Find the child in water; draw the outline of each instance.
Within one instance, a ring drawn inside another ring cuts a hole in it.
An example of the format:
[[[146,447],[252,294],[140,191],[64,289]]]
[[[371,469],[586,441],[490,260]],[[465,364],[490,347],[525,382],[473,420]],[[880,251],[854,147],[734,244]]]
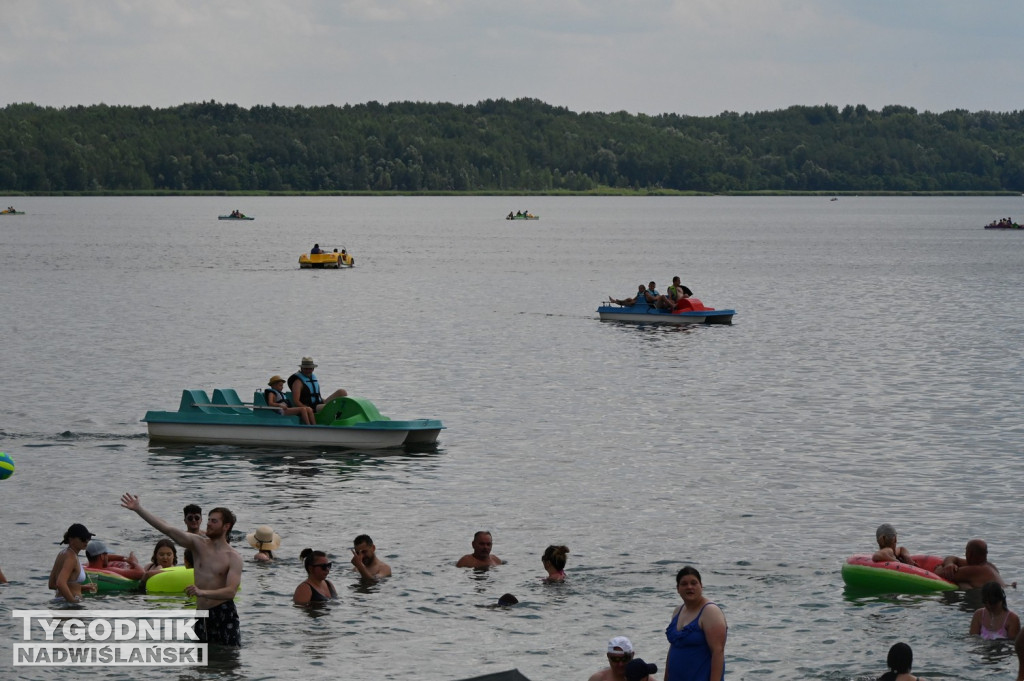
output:
[[[984,607],[977,609],[972,618],[969,633],[973,635],[978,635],[987,640],[1007,639],[1015,640],[1021,628],[1019,616],[1008,609],[1005,592],[998,582],[992,581],[985,584],[982,588],[982,600]]]

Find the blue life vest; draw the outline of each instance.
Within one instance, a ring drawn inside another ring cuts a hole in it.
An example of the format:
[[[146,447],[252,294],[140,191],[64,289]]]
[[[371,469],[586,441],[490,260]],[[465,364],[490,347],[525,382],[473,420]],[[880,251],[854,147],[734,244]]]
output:
[[[644,295],[638,295],[635,305],[640,305],[646,307],[650,307],[654,305],[653,298],[657,298],[660,294],[655,288],[654,290],[647,288]],[[646,294],[650,294],[652,296],[652,300],[649,302]]]
[[[270,402],[269,396],[272,392],[275,395],[279,404],[282,404],[286,407],[291,407],[292,405],[290,401],[286,395],[282,392],[272,388],[269,388],[264,391],[265,397],[267,398],[268,406]]]
[[[288,385],[292,386],[297,378],[302,382],[303,386],[300,394],[296,396],[293,387],[293,398],[300,404],[311,407],[315,410],[317,405],[323,403],[324,401],[320,393],[319,384],[314,373],[308,377],[301,372],[297,372],[288,378]]]

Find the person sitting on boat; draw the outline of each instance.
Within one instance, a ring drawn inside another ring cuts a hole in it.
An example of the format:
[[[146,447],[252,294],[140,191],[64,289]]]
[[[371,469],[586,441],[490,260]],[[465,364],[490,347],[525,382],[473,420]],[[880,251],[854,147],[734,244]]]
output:
[[[323,252],[318,243],[316,243],[310,251],[310,255],[320,254]]]
[[[885,523],[876,528],[876,538],[879,548],[872,556],[872,560],[876,562],[897,561],[911,565],[916,565],[911,556],[909,550],[905,547],[897,547],[897,531],[891,524]]]
[[[94,569],[106,570],[118,573],[130,579],[140,579],[144,576],[145,571],[132,552],[126,557],[122,555],[110,554],[104,542],[100,540],[92,539],[86,547],[87,567]]]
[[[627,306],[633,306],[637,301],[644,300],[644,294],[646,290],[645,284],[638,284],[638,291],[635,297],[623,299],[616,299],[610,296],[609,297],[609,302],[620,305]]]
[[[966,546],[964,559],[957,556],[948,556],[944,559],[942,564],[935,569],[935,573],[949,581],[957,583],[960,587],[965,589],[980,588],[990,581],[994,581],[1005,587],[1006,583],[1001,577],[997,568],[987,560],[987,543],[980,539],[971,539]],[[1017,586],[1015,581],[1012,586]]]
[[[335,391],[325,399],[321,395],[318,381],[312,370],[318,366],[311,357],[303,357],[300,364],[300,371],[290,376],[288,382],[292,395],[292,399],[297,403],[308,407],[315,412],[322,410],[325,404],[335,399],[349,395],[345,389],[339,389]]]
[[[277,409],[279,413],[286,415],[298,415],[303,424],[308,425],[315,425],[315,415],[313,411],[310,407],[302,406],[292,406],[291,402],[288,398],[282,391],[285,383],[285,379],[278,375],[274,375],[268,383],[270,389],[265,389],[264,394],[267,404],[271,408]]]
[[[659,309],[670,309],[675,306],[675,302],[670,300],[667,296],[661,294],[657,291],[655,282],[651,281],[644,293],[644,298],[649,305]]]
[[[692,295],[692,291],[684,285],[682,285],[679,276],[674,276],[672,280],[672,284],[667,290],[666,296],[674,308],[681,300],[688,298]]]
[[[512,219],[514,218],[514,214],[511,210],[507,217],[507,219]]]

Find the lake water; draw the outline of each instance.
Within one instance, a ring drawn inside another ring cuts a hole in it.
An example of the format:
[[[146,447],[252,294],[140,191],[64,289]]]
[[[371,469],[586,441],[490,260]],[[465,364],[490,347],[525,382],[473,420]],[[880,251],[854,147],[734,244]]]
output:
[[[967,538],[983,537],[1007,580],[1024,580],[1018,506],[1021,484],[1024,233],[982,230],[992,218],[1022,215],[1022,198],[350,198],[19,198],[12,202],[27,215],[0,217],[0,343],[8,398],[0,424],[0,448],[16,458],[17,474],[3,483],[1,565],[11,583],[0,588],[0,670],[9,667],[17,629],[10,610],[48,608],[47,576],[65,527],[80,520],[117,550],[149,557],[158,534],[117,502],[125,489],[140,494],[145,507],[177,523],[185,503],[229,506],[239,517],[234,543],[249,560],[244,534],[267,523],[285,538],[275,565],[245,567],[239,605],[245,646],[206,669],[147,671],[147,678],[457,679],[517,667],[530,679],[584,679],[603,666],[606,639],[627,634],[643,658],[663,666],[677,568],[692,563],[703,573],[706,595],[722,605],[730,625],[726,654],[729,679],[874,679],[891,644],[904,639],[915,649],[915,672],[940,679],[1009,679],[1017,672],[1011,644],[982,642],[966,635],[976,598],[928,596],[854,598],[844,593],[839,567],[847,554],[873,550],[875,526],[891,521],[914,553],[961,554]],[[394,418],[440,417],[446,426],[436,453],[151,447],[139,420],[148,409],[175,409],[182,388],[234,387],[245,397],[276,373],[289,375],[304,355],[314,356],[324,388],[346,387]],[[602,299],[632,295],[638,283],[654,278],[663,291],[676,273],[707,305],[738,310],[733,326],[672,329],[600,323],[594,311]],[[297,556],[307,546],[331,552],[340,602],[314,614],[290,604],[291,592],[306,577]],[[345,568],[353,536],[367,531],[396,576],[370,588],[360,587]],[[484,574],[452,567],[478,529],[489,529],[505,565]],[[296,258],[315,242],[355,254],[352,271],[299,271]],[[541,552],[552,543],[571,547],[565,585],[542,585]],[[93,608],[159,607],[142,595],[95,597]],[[78,678],[87,672],[19,667],[21,678]],[[505,222],[510,209],[541,214],[537,222]],[[257,218],[252,222],[217,222],[235,207]],[[511,609],[488,608],[505,591],[522,601]],[[139,670],[106,668],[108,678],[137,678]],[[1009,591],[1010,609],[1024,612],[1024,593]]]

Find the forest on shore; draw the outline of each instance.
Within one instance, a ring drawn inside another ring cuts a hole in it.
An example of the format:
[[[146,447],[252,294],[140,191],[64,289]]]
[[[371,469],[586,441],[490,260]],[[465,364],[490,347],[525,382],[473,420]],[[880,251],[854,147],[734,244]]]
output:
[[[0,108],[0,190],[9,193],[164,192],[521,192],[668,191],[714,193],[773,192],[1024,192],[1024,113],[954,110],[936,114],[894,104],[878,111],[862,106],[794,106],[779,110],[708,117],[581,112],[527,98],[482,101],[474,105],[405,102],[313,107],[268,105],[249,108],[211,101],[166,108],[96,105],[53,108],[23,102]]]

